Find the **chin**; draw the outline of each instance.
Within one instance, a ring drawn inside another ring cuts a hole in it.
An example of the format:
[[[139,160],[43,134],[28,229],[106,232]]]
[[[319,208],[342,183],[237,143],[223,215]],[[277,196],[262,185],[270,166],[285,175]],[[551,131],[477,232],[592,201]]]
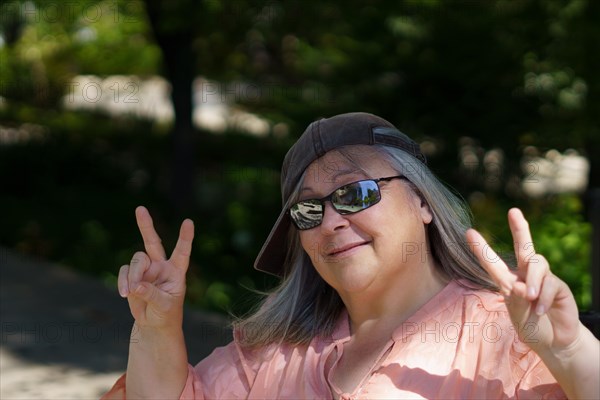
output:
[[[333,287],[337,290],[349,293],[358,293],[367,290],[371,285],[375,279],[376,275],[373,271],[365,271],[363,266],[363,270],[353,271],[346,270],[341,273],[335,274],[330,284]]]

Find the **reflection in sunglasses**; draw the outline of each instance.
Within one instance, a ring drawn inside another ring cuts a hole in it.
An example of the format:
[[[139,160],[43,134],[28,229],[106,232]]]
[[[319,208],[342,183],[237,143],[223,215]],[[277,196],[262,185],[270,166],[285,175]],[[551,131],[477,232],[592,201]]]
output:
[[[296,227],[300,230],[304,230],[313,228],[321,224],[323,218],[325,201],[330,201],[334,209],[340,214],[348,214],[355,213],[368,208],[378,203],[381,198],[378,182],[383,181],[387,181],[398,178],[404,178],[401,176],[394,176],[386,178],[363,180],[347,184],[335,190],[331,194],[320,199],[312,199],[300,201],[290,207],[289,214]]]

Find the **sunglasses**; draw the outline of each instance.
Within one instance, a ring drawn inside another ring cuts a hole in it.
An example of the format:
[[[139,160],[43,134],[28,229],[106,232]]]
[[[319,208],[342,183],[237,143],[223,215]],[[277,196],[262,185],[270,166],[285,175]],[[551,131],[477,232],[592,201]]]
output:
[[[307,230],[316,227],[322,223],[324,215],[325,201],[330,201],[336,212],[342,215],[353,214],[363,210],[367,209],[376,204],[381,200],[381,195],[378,183],[382,181],[389,181],[395,179],[407,179],[403,176],[394,176],[376,179],[370,179],[353,182],[340,187],[336,189],[328,195],[320,199],[309,199],[300,201],[292,205],[289,210],[289,214],[294,224],[298,230]]]

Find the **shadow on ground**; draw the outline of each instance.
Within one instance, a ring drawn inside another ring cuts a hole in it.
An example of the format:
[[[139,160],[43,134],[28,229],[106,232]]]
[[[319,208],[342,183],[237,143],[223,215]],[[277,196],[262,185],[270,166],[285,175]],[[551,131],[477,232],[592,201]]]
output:
[[[127,301],[119,297],[116,288],[107,288],[103,283],[61,266],[30,258],[0,247],[0,318],[1,322],[0,363],[3,379],[2,398],[21,398],[15,394],[6,392],[6,376],[25,378],[33,366],[43,366],[66,371],[73,370],[85,370],[88,376],[116,373],[120,374],[126,369],[129,341],[133,320],[129,312]],[[184,325],[190,363],[194,364],[210,353],[214,348],[231,341],[231,332],[226,326],[227,322],[223,316],[186,309]],[[45,393],[46,398],[53,397]]]

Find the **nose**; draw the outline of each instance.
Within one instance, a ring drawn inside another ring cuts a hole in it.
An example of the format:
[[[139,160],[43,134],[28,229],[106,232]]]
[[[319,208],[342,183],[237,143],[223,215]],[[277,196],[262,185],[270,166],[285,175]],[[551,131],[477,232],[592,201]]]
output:
[[[343,229],[349,225],[349,222],[346,216],[338,213],[335,209],[330,201],[325,201],[324,211],[323,218],[322,222],[320,226],[324,234],[325,233],[332,233],[341,229]]]

